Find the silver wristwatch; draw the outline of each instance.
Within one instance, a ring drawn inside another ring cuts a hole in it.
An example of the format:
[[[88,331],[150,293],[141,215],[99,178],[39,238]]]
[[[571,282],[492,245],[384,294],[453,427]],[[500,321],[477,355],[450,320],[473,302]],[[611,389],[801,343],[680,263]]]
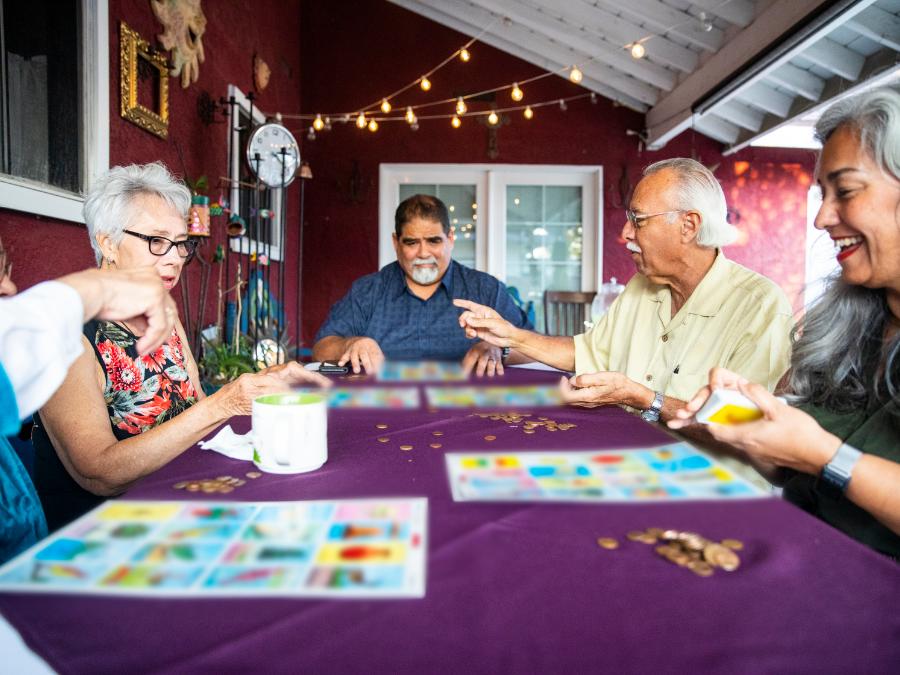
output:
[[[854,467],[863,453],[850,445],[842,444],[828,463],[823,468],[820,477],[826,486],[840,494],[844,493],[849,485]]]
[[[640,415],[643,420],[649,422],[657,422],[660,417],[660,412],[663,405],[664,397],[661,392],[655,392],[654,399],[648,408],[642,411]]]

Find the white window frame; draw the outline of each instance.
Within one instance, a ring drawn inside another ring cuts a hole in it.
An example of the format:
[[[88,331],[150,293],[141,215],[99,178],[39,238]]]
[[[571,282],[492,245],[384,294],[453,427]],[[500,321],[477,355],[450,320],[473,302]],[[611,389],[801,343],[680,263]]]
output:
[[[87,193],[97,177],[109,169],[109,29],[108,0],[81,0],[81,62],[79,70],[82,74],[80,146],[82,153],[82,190]],[[0,173],[0,207],[84,224],[82,211],[84,196],[42,182]]]
[[[394,231],[394,212],[399,202],[399,185],[414,183],[453,185],[475,185],[478,217],[476,232],[476,268],[506,282],[506,186],[511,185],[579,185],[582,189],[582,291],[597,291],[602,283],[603,265],[602,257],[603,225],[602,195],[603,185],[603,167],[596,165],[464,164],[381,164],[379,174],[379,268],[396,260],[391,236]]]
[[[232,106],[229,120],[230,126],[229,143],[231,162],[229,177],[231,184],[229,199],[230,208],[239,214],[240,187],[238,183],[240,176],[240,168],[243,161],[246,149],[238,146],[240,139],[240,111],[249,114],[251,108],[250,101],[244,93],[234,85],[228,84],[228,96],[234,98],[236,105]],[[286,218],[287,214],[281,214],[282,188],[265,188],[271,192],[271,205],[276,217],[272,230],[272,244],[268,246],[270,259],[282,261],[280,230],[276,225],[282,217]],[[266,253],[266,243],[244,236],[229,239],[232,252],[248,255],[254,253]],[[254,124],[262,124],[266,122],[266,115],[254,104],[252,118]]]

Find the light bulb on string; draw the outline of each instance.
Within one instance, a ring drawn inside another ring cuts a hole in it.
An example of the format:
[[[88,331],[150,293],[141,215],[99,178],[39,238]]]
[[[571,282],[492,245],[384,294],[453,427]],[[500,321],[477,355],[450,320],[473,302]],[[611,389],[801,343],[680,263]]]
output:
[[[700,28],[705,32],[711,32],[713,28],[712,22],[706,12],[701,11],[698,16],[700,23]]]
[[[356,124],[358,128],[362,129],[366,127],[367,121],[364,113],[360,112],[356,120]]]
[[[632,44],[630,52],[633,58],[638,59],[642,58],[646,54],[646,50],[641,42],[636,42]]]
[[[412,124],[416,122],[416,117],[413,110],[411,106],[408,106],[406,110],[405,117],[407,123]]]
[[[379,127],[378,122],[374,119],[373,119],[369,121],[368,126],[369,131],[373,133],[377,131]]]
[[[559,103],[559,107],[561,111],[566,111],[567,109],[567,104],[565,100],[560,98]]]
[[[456,107],[456,113],[459,115],[464,115],[467,111],[467,106],[462,96],[457,98]]]
[[[471,53],[464,47],[460,50],[459,54],[460,60],[464,62],[468,62],[471,58]]]
[[[307,138],[309,141],[313,141],[316,139],[316,135],[315,130],[313,126],[310,126],[307,134]]]
[[[590,100],[591,104],[596,105],[597,103],[597,96],[595,92],[591,92],[590,95]]]
[[[519,87],[518,83],[514,83],[512,89],[510,93],[512,100],[517,102],[522,100],[524,96],[523,90]]]
[[[530,120],[534,117],[534,113],[531,107],[530,106],[526,106],[525,110],[524,108],[523,114],[526,119]]]
[[[328,116],[326,116],[324,122],[324,129],[329,132],[332,128],[331,118]]]
[[[317,114],[315,119],[312,125],[315,131],[321,131],[325,127],[325,123],[322,119],[321,115]]]
[[[451,120],[451,124],[454,128],[458,128],[461,126],[461,122],[460,118],[456,115],[454,115]]]
[[[432,85],[431,81],[426,76],[422,76],[420,80],[420,86],[423,91],[429,91]]]
[[[495,126],[499,123],[499,118],[496,112],[492,110],[488,116],[488,123],[493,126]]]
[[[583,74],[581,70],[575,65],[573,65],[570,71],[569,76],[570,81],[574,83],[580,83],[583,78]]]
[[[392,108],[392,107],[389,101],[385,98],[386,99],[383,99],[380,107],[381,107],[382,112],[386,114],[390,112]]]

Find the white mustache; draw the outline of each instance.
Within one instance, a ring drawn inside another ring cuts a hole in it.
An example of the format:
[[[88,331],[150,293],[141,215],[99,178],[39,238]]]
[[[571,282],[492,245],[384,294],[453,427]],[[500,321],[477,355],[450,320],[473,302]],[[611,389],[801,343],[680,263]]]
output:
[[[630,241],[626,243],[626,249],[632,252],[638,253],[642,253],[642,249],[635,243]]]
[[[426,259],[416,259],[412,262],[414,266],[435,265],[437,264],[437,260],[435,256],[432,256]]]

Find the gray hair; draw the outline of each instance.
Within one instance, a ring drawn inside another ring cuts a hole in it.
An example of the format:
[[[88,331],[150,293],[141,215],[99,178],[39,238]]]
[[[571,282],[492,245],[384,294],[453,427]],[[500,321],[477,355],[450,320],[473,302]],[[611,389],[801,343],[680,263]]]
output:
[[[900,180],[900,87],[893,85],[873,89],[839,101],[831,106],[822,114],[815,127],[815,136],[823,145],[839,127],[847,126],[858,133],[861,146],[882,171]]]
[[[678,179],[678,187],[676,193],[677,202],[674,206],[681,210],[697,210],[701,216],[701,225],[696,241],[699,246],[710,248],[717,248],[733,242],[737,234],[735,228],[727,222],[727,208],[725,196],[720,184],[710,170],[697,161],[687,158],[674,158],[656,162],[646,167],[642,173],[645,177],[667,169],[673,171]]]
[[[787,389],[792,402],[820,405],[836,412],[846,412],[865,409],[871,395],[880,399],[897,397],[900,376],[900,333],[887,344],[883,344],[884,331],[891,317],[884,290],[854,286],[835,276],[826,291],[808,311],[800,326],[795,331],[795,341]],[[861,146],[883,171],[900,181],[900,90],[896,87],[881,87],[835,103],[821,117],[816,126],[816,136],[824,144],[839,127],[848,126],[858,133]]]
[[[186,220],[191,201],[191,194],[183,182],[177,180],[161,162],[151,164],[120,166],[114,167],[98,178],[85,197],[83,214],[98,266],[103,256],[97,241],[97,234],[106,234],[116,245],[121,241],[133,215],[131,211],[134,199],[143,195],[157,196]]]

